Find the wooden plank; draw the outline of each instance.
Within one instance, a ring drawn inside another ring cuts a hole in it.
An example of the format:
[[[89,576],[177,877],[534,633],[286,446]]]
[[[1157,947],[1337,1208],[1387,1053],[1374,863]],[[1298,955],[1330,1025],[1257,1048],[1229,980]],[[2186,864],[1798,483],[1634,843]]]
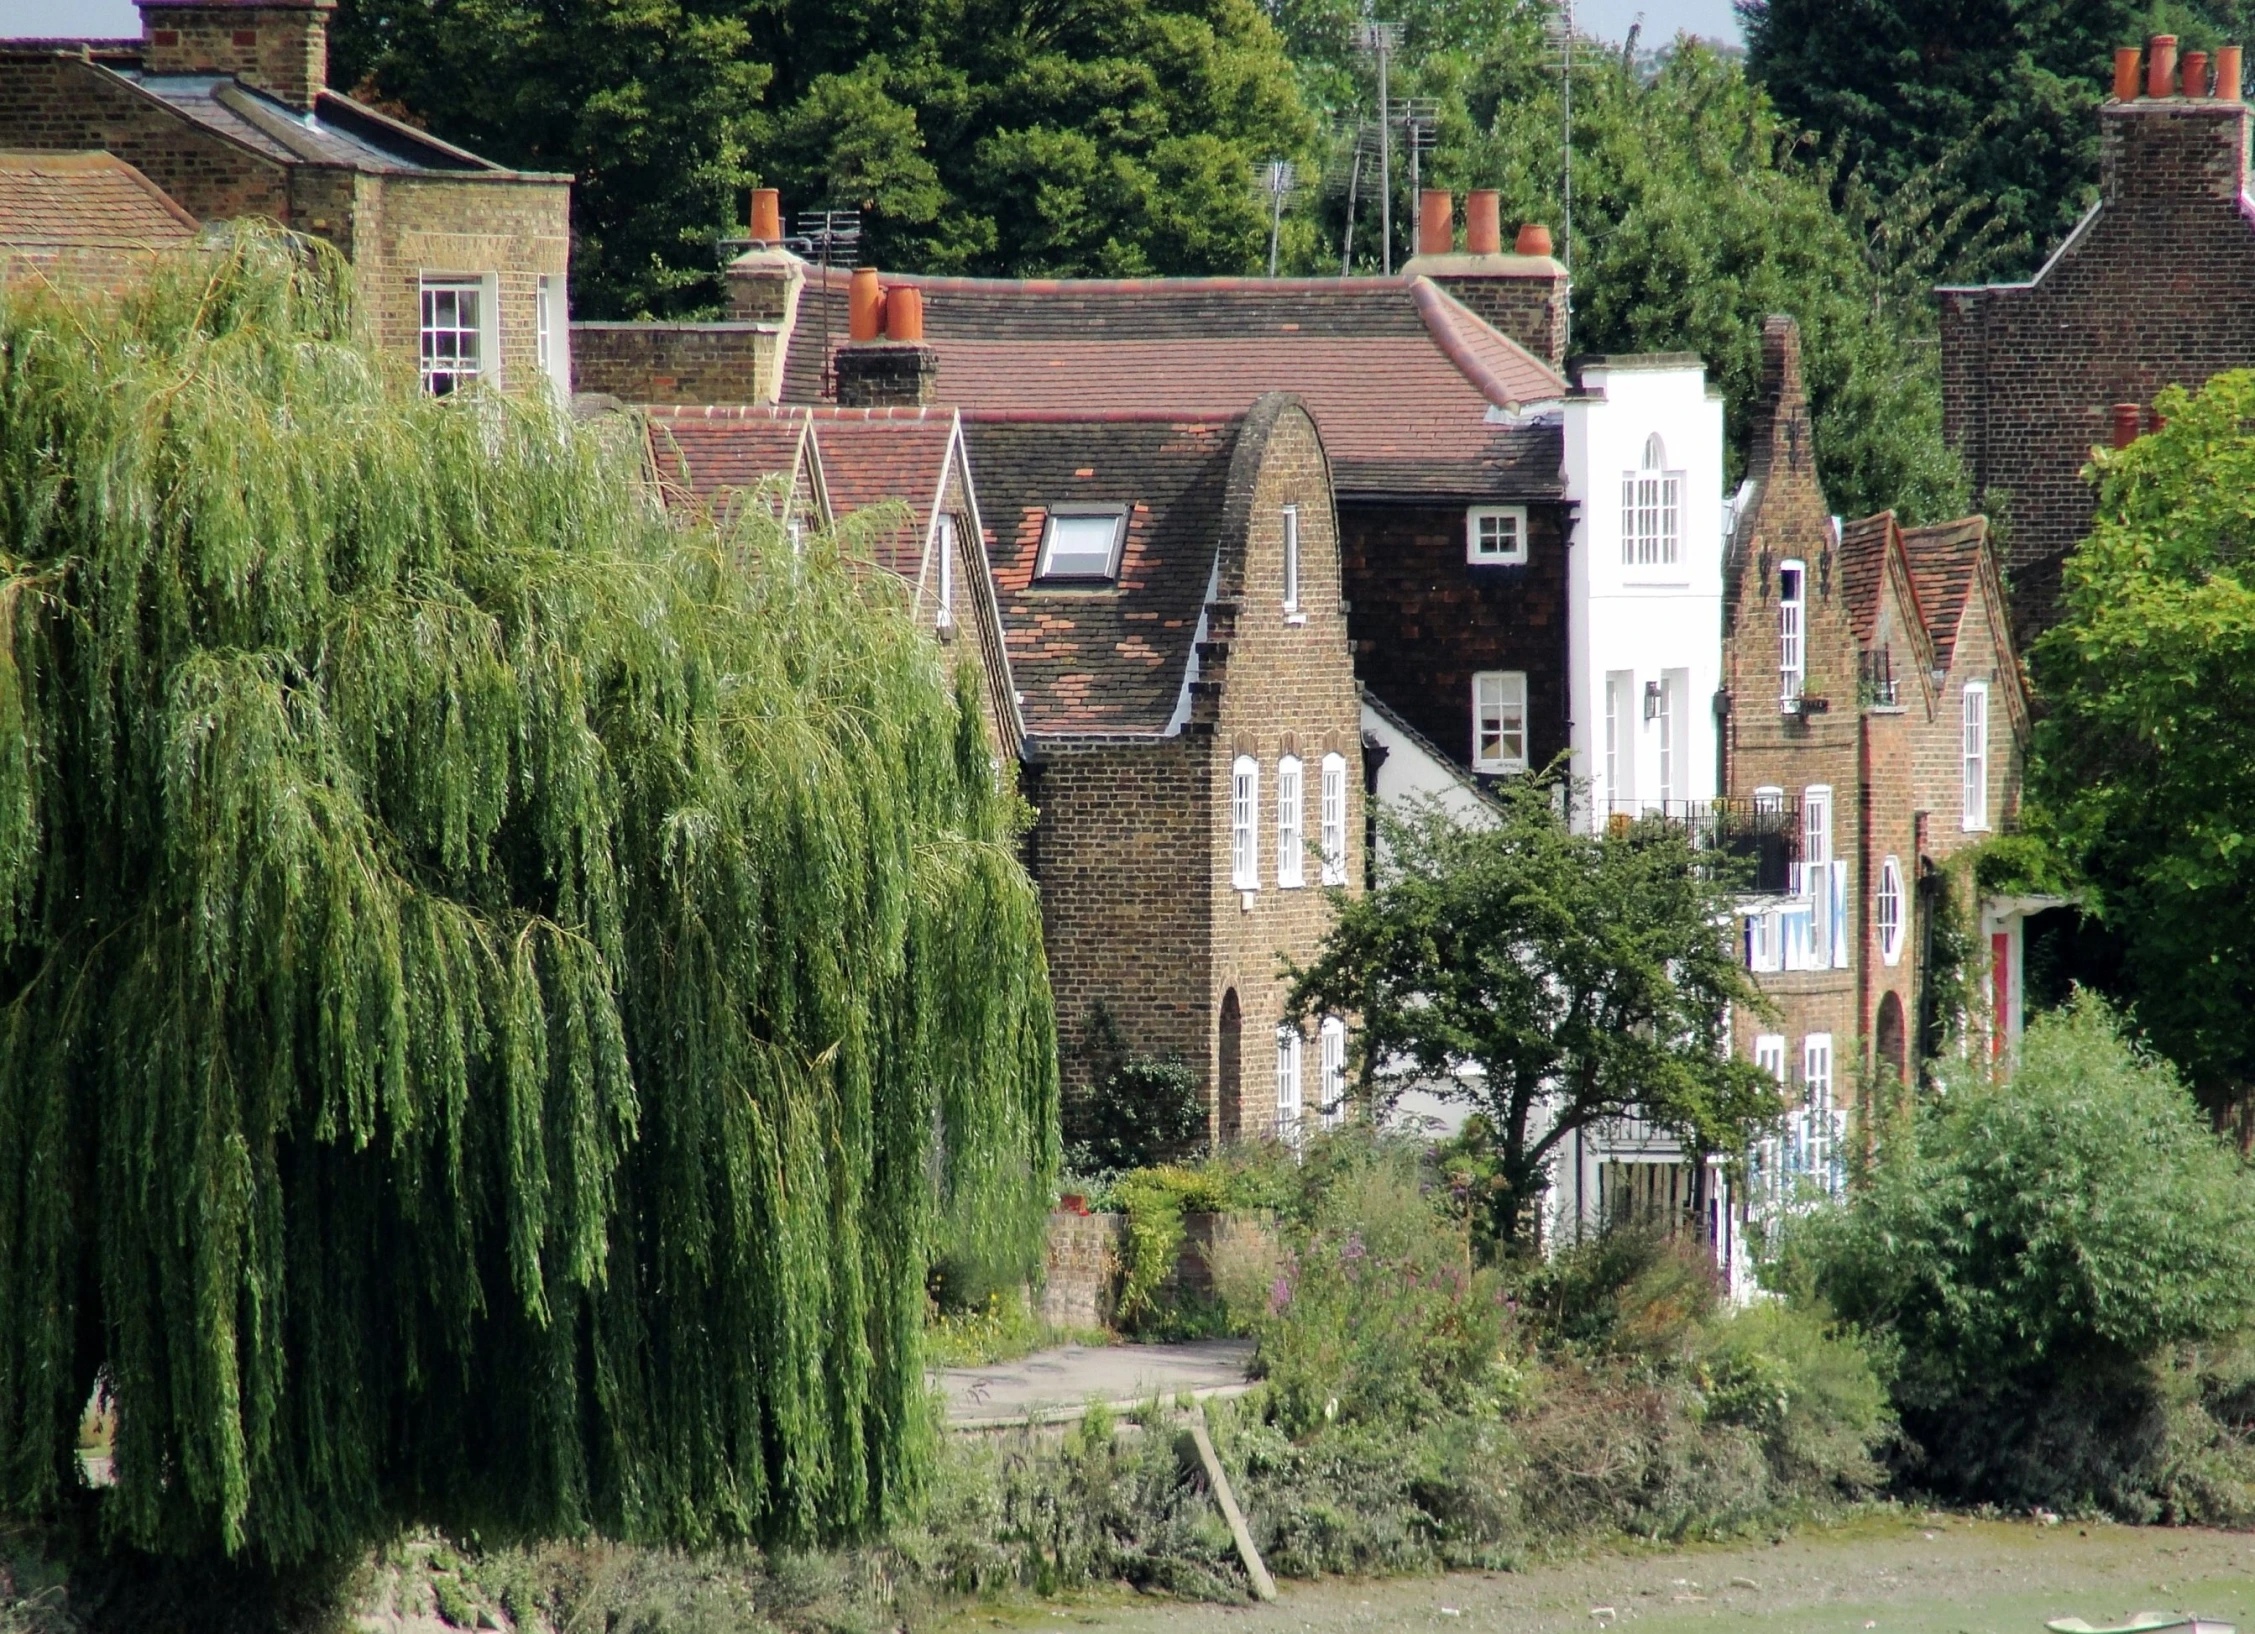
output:
[[[1189,1429],[1211,1488],[1229,1526],[1239,1554],[1248,1572],[1255,1595],[1262,1601],[1274,1601],[1277,1597],[1276,1586],[1257,1551],[1200,1413],[1190,1418]]]

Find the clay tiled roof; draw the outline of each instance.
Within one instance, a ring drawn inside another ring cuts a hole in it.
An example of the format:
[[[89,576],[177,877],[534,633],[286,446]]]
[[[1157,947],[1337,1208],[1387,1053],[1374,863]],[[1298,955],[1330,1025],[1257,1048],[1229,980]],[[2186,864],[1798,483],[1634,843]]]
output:
[[[1899,549],[1894,513],[1890,511],[1843,524],[1839,555],[1845,593],[1858,646],[1869,646],[1875,633],[1889,552]]]
[[[1951,663],[1954,645],[1974,578],[1981,571],[1987,547],[1987,523],[1985,517],[1976,516],[1922,528],[1902,530],[1901,540],[1936,653],[1937,662],[1946,667]]]
[[[786,516],[807,458],[811,424],[803,411],[765,407],[696,407],[654,406],[645,409],[651,459],[669,506],[709,505],[724,514],[739,495],[749,495],[770,479],[781,479],[782,491],[776,514]]]
[[[943,495],[955,422],[953,409],[815,410],[816,431],[825,483],[834,514],[842,519],[891,501],[906,504],[906,515],[890,529],[861,541],[879,563],[912,582],[921,573],[935,507]]]
[[[1561,434],[1556,419],[1530,420],[1512,411],[1559,398],[1568,388],[1558,375],[1425,278],[1345,279],[1003,280],[893,277],[924,292],[925,338],[939,356],[939,395],[968,411],[1236,415],[1269,390],[1296,393],[1316,418],[1342,492],[1545,495],[1560,491]],[[817,395],[825,312],[833,345],[843,340],[845,272],[812,270],[802,296],[786,366],[786,395],[805,402]]]
[[[988,557],[1003,621],[1009,659],[1029,732],[1035,736],[1110,732],[1161,735],[1175,715],[1220,547],[1226,489],[1242,417],[1120,416],[1074,420],[966,416],[965,432],[979,488]],[[1128,530],[1116,584],[1101,589],[1041,588],[1033,584],[1048,509],[1058,503],[1118,503],[1128,508]]]
[[[65,246],[134,249],[179,248],[192,240],[198,224],[134,166],[106,152],[42,153],[0,152],[0,244],[28,247]]]

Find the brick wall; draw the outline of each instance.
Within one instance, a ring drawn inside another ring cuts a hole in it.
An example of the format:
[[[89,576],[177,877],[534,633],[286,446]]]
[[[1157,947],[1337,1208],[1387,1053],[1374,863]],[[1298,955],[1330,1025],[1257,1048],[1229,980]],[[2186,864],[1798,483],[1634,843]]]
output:
[[[627,402],[649,404],[749,404],[773,400],[772,384],[778,341],[776,325],[747,323],[590,323],[571,324],[572,383],[574,391],[612,394]]]
[[[288,223],[293,220],[286,167],[203,131],[109,72],[77,58],[53,55],[10,54],[0,49],[0,148],[36,151],[108,151],[133,165],[200,222],[256,215]]]
[[[1340,543],[1327,462],[1313,421],[1296,406],[1278,416],[1250,480],[1245,549],[1234,573],[1225,563],[1222,590],[1236,601],[1215,724],[1207,797],[1217,822],[1204,895],[1213,924],[1211,1015],[1235,992],[1242,1017],[1240,1133],[1251,1138],[1275,1132],[1277,1036],[1286,988],[1279,961],[1310,962],[1330,921],[1318,854],[1322,758],[1338,752],[1347,762],[1347,876],[1351,890],[1362,880],[1363,798],[1359,700],[1342,597]],[[1232,884],[1228,821],[1233,761],[1240,754],[1254,756],[1261,768],[1260,856],[1262,884],[1248,906]],[[1276,794],[1278,761],[1288,753],[1303,761],[1303,821],[1308,845],[1301,888],[1277,887]],[[1283,506],[1298,505],[1301,554],[1299,620],[1283,610]],[[1319,1044],[1311,1028],[1302,1045],[1301,1105],[1309,1110],[1318,1103]],[[1218,1041],[1211,1068],[1219,1081]],[[1232,471],[1233,489],[1246,473]]]
[[[1487,670],[1522,671],[1528,676],[1529,764],[1540,767],[1570,746],[1565,506],[1530,506],[1528,563],[1522,566],[1472,565],[1466,559],[1466,506],[1363,502],[1341,504],[1345,586],[1357,673],[1373,694],[1462,765],[1471,762],[1471,676]]]
[[[1120,1214],[1081,1214],[1059,1211],[1049,1215],[1041,1309],[1042,1320],[1054,1329],[1081,1330],[1108,1327],[1115,1315],[1127,1218]]]
[[[1762,974],[1757,980],[1779,1014],[1740,1024],[1734,1044],[1749,1057],[1757,1032],[1784,1034],[1789,1069],[1799,1074],[1803,1038],[1814,1032],[1832,1035],[1836,1103],[1848,1105],[1860,1043],[1869,1030],[1860,986],[1868,960],[1869,900],[1876,867],[1861,841],[1868,805],[1863,768],[1866,722],[1858,701],[1858,646],[1846,585],[1815,463],[1809,410],[1801,384],[1797,330],[1775,318],[1765,330],[1765,389],[1751,428],[1749,476],[1757,485],[1754,506],[1739,519],[1726,564],[1724,675],[1730,710],[1723,724],[1724,790],[1731,799],[1750,800],[1758,788],[1773,787],[1801,800],[1814,785],[1831,790],[1833,857],[1848,864],[1846,899],[1860,931],[1848,969]],[[1788,714],[1781,710],[1779,569],[1789,559],[1804,563],[1804,697],[1826,703],[1823,712]]]
[[[492,276],[498,293],[499,384],[520,390],[536,379],[536,289],[542,275],[556,280],[558,325],[563,323],[562,296],[569,258],[569,183],[534,179],[362,175],[355,179],[356,206],[352,247],[363,317],[380,346],[411,363],[419,351],[421,278],[425,275]]]
[[[327,77],[326,5],[232,6],[168,6],[153,8],[146,18],[145,67],[155,74],[210,73],[234,75],[298,108],[310,107]]]
[[[2093,448],[2108,442],[2108,406],[2119,401],[2148,404],[2167,383],[2196,386],[2221,370],[2255,364],[2255,230],[2239,203],[2248,157],[2249,111],[2241,104],[2165,99],[2106,104],[2101,110],[2102,202],[2031,284],[1942,291],[1941,332],[1946,436],[1966,459],[1984,510],[2009,515],[2009,569],[2016,627],[2022,640],[2052,622],[2062,559],[2089,530],[2094,495],[2079,475]]]

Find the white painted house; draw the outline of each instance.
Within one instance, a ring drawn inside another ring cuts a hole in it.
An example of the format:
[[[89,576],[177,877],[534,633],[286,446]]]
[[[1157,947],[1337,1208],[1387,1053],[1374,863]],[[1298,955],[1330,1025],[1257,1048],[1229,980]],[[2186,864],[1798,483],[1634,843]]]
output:
[[[1563,406],[1563,462],[1567,496],[1578,506],[1569,557],[1570,740],[1576,776],[1587,784],[1590,814],[1658,812],[1675,816],[1716,797],[1719,754],[1713,699],[1721,684],[1724,521],[1724,417],[1720,394],[1708,385],[1702,362],[1688,353],[1586,359]]]

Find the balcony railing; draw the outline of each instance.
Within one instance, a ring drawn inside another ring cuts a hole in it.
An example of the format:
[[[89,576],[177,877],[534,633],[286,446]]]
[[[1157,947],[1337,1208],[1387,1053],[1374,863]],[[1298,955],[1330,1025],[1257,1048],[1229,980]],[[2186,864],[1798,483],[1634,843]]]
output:
[[[1898,704],[1897,683],[1892,671],[1891,652],[1884,649],[1859,656],[1858,705],[1864,708],[1895,708]]]
[[[1746,863],[1749,875],[1739,882],[1743,888],[1765,895],[1782,895],[1795,890],[1797,864],[1801,857],[1802,811],[1798,795],[1753,800],[1661,801],[1623,797],[1604,802],[1600,814],[1607,829],[1618,832],[1639,821],[1659,821],[1686,826],[1697,846],[1717,849]]]

